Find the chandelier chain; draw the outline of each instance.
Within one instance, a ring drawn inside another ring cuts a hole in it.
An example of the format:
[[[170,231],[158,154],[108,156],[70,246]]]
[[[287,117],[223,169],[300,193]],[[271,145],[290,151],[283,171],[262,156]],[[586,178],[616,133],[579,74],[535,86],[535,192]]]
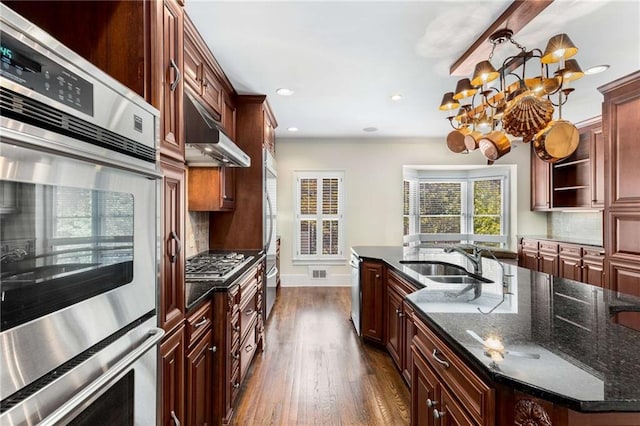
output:
[[[513,44],[523,52],[526,52],[526,48],[522,45],[512,38],[509,38],[509,41]]]

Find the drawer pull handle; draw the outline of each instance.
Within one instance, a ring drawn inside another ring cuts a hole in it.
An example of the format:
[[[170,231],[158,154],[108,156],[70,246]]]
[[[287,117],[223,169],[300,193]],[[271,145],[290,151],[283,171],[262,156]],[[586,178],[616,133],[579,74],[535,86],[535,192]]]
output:
[[[207,318],[203,316],[201,320],[193,325],[197,328],[199,327],[206,324],[208,322]]]
[[[450,365],[447,361],[443,360],[438,357],[438,350],[436,349],[434,349],[432,353],[432,357],[439,363],[447,368],[451,367],[450,366]]]
[[[250,315],[255,311],[251,308],[250,308],[245,311],[245,315]]]
[[[251,352],[252,348],[253,350],[253,345],[250,344],[246,346],[245,349],[246,352]]]
[[[231,355],[234,360],[238,360],[240,357],[239,353],[231,353]]]
[[[170,413],[175,425],[176,426],[181,426],[181,423],[176,415],[175,411],[172,410],[171,413]]]
[[[233,385],[234,390],[235,389],[238,389],[240,386],[239,382],[235,382]]]
[[[427,407],[431,408],[435,407],[438,403],[438,401],[432,400],[431,399],[427,399],[426,403]]]
[[[433,414],[434,419],[439,419],[445,415],[446,413],[443,411],[439,411],[436,409],[434,409]]]

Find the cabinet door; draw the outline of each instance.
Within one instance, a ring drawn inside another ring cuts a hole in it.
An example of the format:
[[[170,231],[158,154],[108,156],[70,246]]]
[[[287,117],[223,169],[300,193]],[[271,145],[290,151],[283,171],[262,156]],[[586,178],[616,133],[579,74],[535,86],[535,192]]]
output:
[[[519,260],[519,266],[533,270],[538,272],[538,251],[522,250],[520,259]]]
[[[436,424],[433,414],[434,409],[439,408],[440,400],[440,386],[438,380],[422,357],[418,352],[414,352],[412,365],[411,369],[412,373],[411,400],[411,426],[432,426]]]
[[[218,118],[222,116],[222,87],[217,77],[212,69],[206,64],[203,66],[202,85],[202,97],[206,104],[218,114]]]
[[[212,333],[210,329],[205,335],[187,355],[187,377],[186,386],[188,399],[186,397],[187,405],[186,425],[212,425],[213,378],[213,359],[215,348],[213,345]]]
[[[190,211],[229,211],[235,209],[235,172],[234,168],[228,167],[198,167],[189,169],[188,203]]]
[[[164,339],[160,346],[161,394],[161,424],[164,426],[174,426],[178,424],[184,424],[185,420],[184,401],[184,379],[185,363],[184,354],[185,348],[184,329],[180,328]]]
[[[439,421],[439,425],[444,426],[475,426],[476,424],[471,418],[465,410],[462,405],[461,406],[445,386],[441,388],[441,402],[440,407],[435,410],[433,414]]]
[[[183,21],[184,17],[182,8],[173,0],[164,0],[163,5],[162,43],[162,77],[161,130],[160,150],[163,154],[179,160],[184,160],[184,140],[182,115],[183,105]]]
[[[230,94],[223,90],[222,120],[222,126],[228,137],[235,141],[236,137],[236,108],[235,104],[232,99]]]
[[[223,210],[233,210],[235,207],[235,203],[236,181],[235,177],[236,175],[235,168],[231,167],[222,167],[222,180],[220,188],[221,190],[221,205]]]
[[[184,40],[184,81],[191,89],[196,94],[201,95],[202,67],[202,58],[198,52],[194,41],[189,36],[185,35]]]
[[[402,298],[392,287],[388,286],[387,291],[387,301],[386,305],[387,313],[387,333],[386,346],[397,367],[401,370],[402,368],[403,348],[402,341],[403,331],[402,327],[403,323],[402,318],[403,314],[402,305]]]
[[[629,294],[640,297],[640,267],[634,262],[620,262],[612,260],[609,265],[610,277],[610,289],[614,291]],[[640,331],[640,312],[623,312],[613,316],[613,321],[634,329]]]
[[[162,162],[160,164],[163,175],[162,198],[162,242],[160,301],[160,324],[165,331],[169,331],[183,321],[185,309],[184,266],[184,257],[182,246],[184,231],[184,169],[168,163]]]
[[[405,380],[411,388],[412,381],[411,372],[413,360],[413,353],[411,348],[413,336],[416,334],[416,329],[414,321],[414,312],[410,305],[409,305],[403,301],[403,314],[404,312],[403,321],[403,349],[402,374]]]
[[[362,333],[363,337],[376,343],[383,344],[383,264],[376,262],[364,261],[361,265],[361,284],[362,302],[361,313]]]
[[[559,271],[558,275],[562,278],[570,279],[577,281],[582,281],[582,276],[581,259],[578,257],[567,256],[559,255]]]
[[[532,143],[531,158],[531,210],[549,210],[551,207],[550,198],[551,176],[550,169],[550,164],[540,160],[533,150],[533,144]]]
[[[604,287],[604,256],[591,256],[587,257],[583,257],[582,262],[582,281],[588,284],[601,287]]]
[[[558,254],[547,253],[543,252],[539,252],[538,263],[538,268],[539,272],[541,272],[556,276],[558,275],[558,268],[559,258]]]

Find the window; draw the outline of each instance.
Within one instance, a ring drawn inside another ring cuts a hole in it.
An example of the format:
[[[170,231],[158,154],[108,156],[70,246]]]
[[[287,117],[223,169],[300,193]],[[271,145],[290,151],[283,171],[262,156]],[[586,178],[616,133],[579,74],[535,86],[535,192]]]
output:
[[[343,172],[296,172],[296,211],[295,230],[296,242],[294,260],[302,261],[307,260],[344,260],[343,236]]]
[[[499,247],[503,247],[508,241],[508,217],[506,208],[508,197],[508,170],[498,170],[492,169],[488,171],[473,170],[431,173],[425,169],[411,178],[403,181],[403,213],[404,243],[432,242],[447,243],[467,242]]]

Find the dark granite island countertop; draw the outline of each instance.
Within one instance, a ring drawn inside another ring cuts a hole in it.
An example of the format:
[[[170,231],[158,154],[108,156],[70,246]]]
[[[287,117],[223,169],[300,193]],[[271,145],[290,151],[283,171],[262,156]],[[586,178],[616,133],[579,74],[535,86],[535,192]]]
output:
[[[206,281],[198,280],[185,280],[185,292],[186,310],[189,311],[215,292],[225,292],[234,286],[239,284],[240,280],[246,272],[253,268],[256,264],[264,259],[265,255],[263,250],[235,250],[231,251],[211,250],[207,253],[218,254],[231,253],[231,252],[244,254],[246,256],[251,256],[254,258],[240,270],[228,279],[223,281],[215,280]]]
[[[447,254],[433,250],[424,252],[398,247],[354,247],[353,251],[363,258],[381,260],[421,288],[406,298],[415,309],[417,314],[475,370],[494,381],[531,395],[580,412],[640,412],[640,332],[614,322],[616,311],[640,311],[640,298],[626,295],[510,265],[504,265],[510,292],[502,304],[491,314],[482,314],[478,310],[488,311],[487,306],[496,305],[502,297],[501,268],[496,268],[494,260],[484,259],[485,276],[497,282],[484,286],[482,296],[472,301],[473,295],[468,294],[452,297],[457,289],[433,281],[412,271],[402,260],[433,260],[465,265],[466,259],[454,254]],[[540,355],[538,360],[506,353],[503,359],[492,359],[486,355],[482,345],[467,330],[474,332],[483,339],[491,337],[499,339],[507,351]]]

